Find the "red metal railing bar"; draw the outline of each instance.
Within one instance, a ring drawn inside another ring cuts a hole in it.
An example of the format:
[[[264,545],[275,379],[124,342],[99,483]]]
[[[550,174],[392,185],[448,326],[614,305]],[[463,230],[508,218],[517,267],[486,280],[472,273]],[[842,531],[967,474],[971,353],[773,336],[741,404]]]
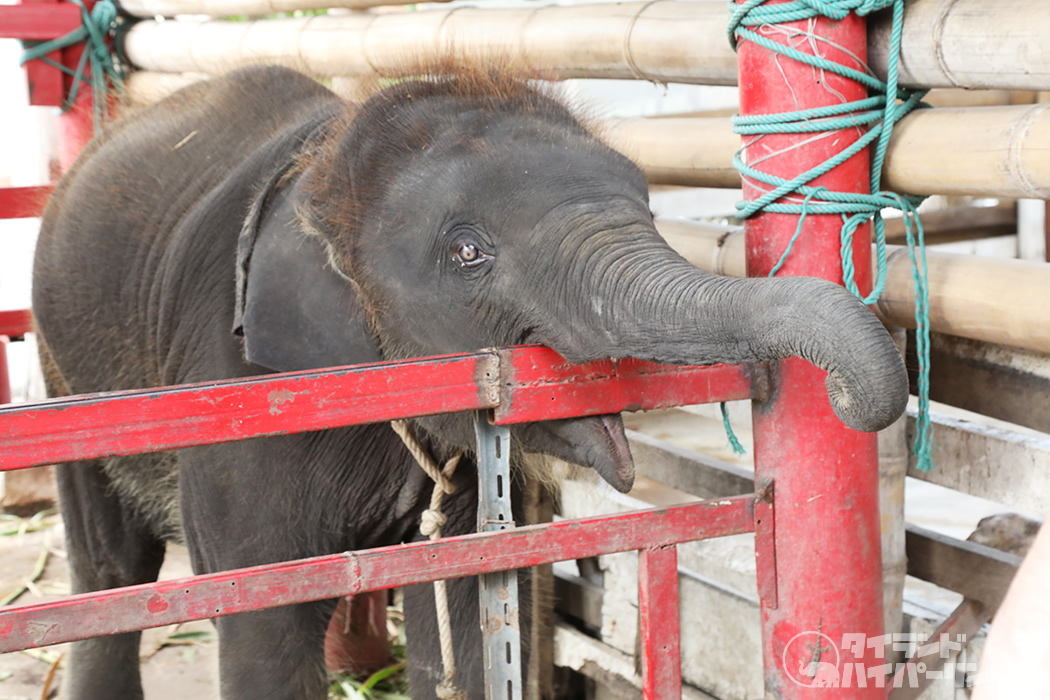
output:
[[[53,190],[53,186],[20,187],[6,187],[0,188],[0,220],[37,217],[41,216],[47,200]],[[0,11],[4,10],[6,6],[0,6]],[[0,26],[2,26],[2,15],[0,15]]]
[[[57,399],[25,407],[0,409],[0,469],[4,470],[111,455],[123,455],[388,420],[448,412],[490,408],[496,404],[497,358],[492,354],[475,354],[276,375],[258,379],[230,380],[204,384]]]
[[[646,548],[639,551],[639,597],[640,631],[642,650],[641,670],[642,674],[643,696],[644,700],[669,700],[682,697],[677,554],[676,546],[667,546]]]
[[[576,377],[564,359],[546,348],[528,347],[502,353],[488,352],[284,374],[195,385],[84,396],[0,409],[0,471],[67,461],[146,452],[443,413],[494,408],[506,400],[514,407],[502,422],[538,421],[567,415],[556,399],[563,395],[581,395],[596,384],[608,394],[591,393],[588,402],[575,401],[570,415],[595,415],[618,412],[629,407],[648,409],[676,404],[709,402],[749,396],[749,369],[739,366],[659,368],[648,363],[624,362],[613,375],[605,362],[578,366],[584,377]],[[517,384],[518,367],[528,365],[531,385]],[[549,397],[542,401],[518,400],[520,390],[527,398],[539,395]],[[510,378],[501,381],[500,370]]]
[[[32,330],[32,318],[30,310],[26,309],[19,309],[15,310],[6,310],[0,311],[0,335],[11,337],[19,337]]]
[[[753,495],[696,502],[680,506],[551,523],[340,554],[73,596],[18,608],[0,610],[0,653],[206,618],[422,583],[651,547],[668,547],[677,543],[754,531]]]
[[[70,3],[42,3],[38,4],[6,5],[0,6],[0,38],[36,41],[53,39],[64,35],[82,26],[80,7]]]
[[[603,413],[617,413],[625,410],[652,409],[717,401],[746,399],[752,396],[752,367],[744,365],[689,368],[654,364],[631,358],[572,365],[548,348],[537,346],[509,348],[499,351],[501,362],[501,398],[492,418],[495,424],[504,424],[596,414],[595,403],[601,401]]]

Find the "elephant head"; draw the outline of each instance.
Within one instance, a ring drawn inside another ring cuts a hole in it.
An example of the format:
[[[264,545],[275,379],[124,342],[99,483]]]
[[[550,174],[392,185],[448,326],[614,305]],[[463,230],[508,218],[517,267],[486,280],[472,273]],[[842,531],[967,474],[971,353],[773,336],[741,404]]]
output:
[[[674,252],[655,230],[645,176],[635,164],[609,147],[557,100],[513,78],[474,75],[401,82],[380,92],[354,112],[335,121],[304,164],[290,195],[301,221],[324,241],[334,272],[327,273],[333,286],[362,305],[346,343],[365,332],[374,344],[373,355],[333,358],[331,364],[451,353],[519,343],[544,343],[572,362],[630,357],[668,364],[745,363],[799,356],[828,371],[827,391],[835,412],[848,425],[863,432],[883,429],[902,413],[909,392],[903,363],[888,334],[871,311],[839,285],[809,278],[729,279],[700,271]],[[594,468],[613,486],[626,492],[633,482],[633,465],[619,416],[603,416],[516,426],[515,439],[526,449]],[[457,446],[472,446],[473,432],[464,417],[442,416],[419,421],[427,432]]]

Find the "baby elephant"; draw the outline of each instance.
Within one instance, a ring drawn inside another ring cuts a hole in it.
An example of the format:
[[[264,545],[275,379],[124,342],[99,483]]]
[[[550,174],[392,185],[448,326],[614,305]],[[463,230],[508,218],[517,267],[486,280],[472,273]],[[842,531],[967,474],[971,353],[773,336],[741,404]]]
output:
[[[908,391],[903,362],[878,320],[861,302],[831,282],[800,278],[733,280],[700,272],[673,251],[655,231],[644,177],[637,166],[605,144],[558,100],[513,77],[477,68],[395,82],[361,104],[348,104],[308,77],[283,69],[257,66],[188,87],[154,106],[131,114],[93,141],[58,187],[46,211],[35,261],[33,302],[49,389],[55,395],[130,389],[456,352],[523,343],[543,343],[573,362],[630,356],[661,363],[696,364],[757,362],[798,355],[828,371],[829,396],[841,420],[858,430],[881,430],[902,412]],[[355,427],[64,465],[57,471],[74,589],[78,593],[154,581],[169,541],[186,543],[199,574],[417,539],[431,485],[388,424]],[[223,698],[310,700],[325,697],[324,638],[334,600],[217,618]],[[518,425],[512,434],[519,449],[593,468],[615,489],[630,490],[634,468],[619,415]],[[65,697],[75,700],[141,697],[137,633],[78,642],[71,652]],[[448,415],[412,421],[424,446],[439,464],[463,448],[469,452],[455,475],[458,491],[446,499],[446,536],[473,531],[477,495],[471,417]],[[431,698],[441,670],[431,590],[405,592],[413,697]],[[483,697],[476,581],[468,578],[449,583],[459,681],[472,699]]]

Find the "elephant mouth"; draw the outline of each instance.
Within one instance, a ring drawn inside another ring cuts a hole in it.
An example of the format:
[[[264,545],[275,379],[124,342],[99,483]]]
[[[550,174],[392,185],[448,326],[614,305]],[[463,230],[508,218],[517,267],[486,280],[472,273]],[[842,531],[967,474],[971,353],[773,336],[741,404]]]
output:
[[[549,455],[577,465],[593,468],[605,481],[618,491],[625,493],[631,490],[634,482],[634,463],[624,430],[623,420],[618,413],[572,419],[549,421],[523,425],[518,439],[526,451]]]

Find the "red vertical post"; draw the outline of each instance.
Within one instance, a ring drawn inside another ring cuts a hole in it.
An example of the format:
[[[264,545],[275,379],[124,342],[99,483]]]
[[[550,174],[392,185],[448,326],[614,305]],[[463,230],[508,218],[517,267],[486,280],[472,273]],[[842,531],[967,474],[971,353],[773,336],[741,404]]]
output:
[[[79,86],[74,104],[59,117],[58,129],[59,147],[59,160],[62,174],[67,173],[80,152],[94,134],[94,101],[91,84],[83,83]],[[63,64],[71,68],[77,66],[85,49],[84,44],[78,44],[62,50]],[[72,88],[73,78],[67,75],[63,77],[64,83],[63,103]],[[96,0],[84,0],[85,9],[90,12]]]
[[[7,355],[8,337],[0,334],[0,404],[5,404],[10,403],[12,398],[11,391],[9,369]]]
[[[776,558],[758,557],[759,580],[775,565],[777,600],[762,600],[764,674],[767,696],[778,699],[887,698],[881,660],[863,642],[883,635],[876,435],[852,431],[834,416],[824,387],[825,373],[794,357],[779,363],[773,371],[771,399],[754,405],[756,483],[774,482]],[[828,72],[816,70],[744,40],[738,46],[741,115],[782,113],[866,98],[865,87]],[[866,25],[852,14],[842,22],[818,18],[779,25],[783,31],[761,31],[768,39],[854,67],[866,58]],[[746,160],[775,175],[790,178],[819,164],[860,137],[859,129],[815,139],[813,134],[766,135],[748,149]],[[814,276],[842,283],[839,215],[811,216],[779,275]],[[746,222],[748,275],[766,276],[782,255],[798,225],[798,216],[763,213]],[[847,192],[869,192],[869,158],[866,150],[810,184]],[[866,293],[871,288],[870,229],[865,225],[855,235],[853,252],[859,288]],[[744,199],[757,199],[763,192],[745,178]]]
[[[643,698],[647,700],[670,700],[682,697],[682,686],[680,652],[679,597],[676,547],[672,545],[639,551],[639,603],[642,664]]]
[[[68,172],[81,151],[94,135],[93,97],[91,87],[87,85],[81,85],[74,104],[69,110],[60,115],[58,120],[59,160],[62,174]]]

